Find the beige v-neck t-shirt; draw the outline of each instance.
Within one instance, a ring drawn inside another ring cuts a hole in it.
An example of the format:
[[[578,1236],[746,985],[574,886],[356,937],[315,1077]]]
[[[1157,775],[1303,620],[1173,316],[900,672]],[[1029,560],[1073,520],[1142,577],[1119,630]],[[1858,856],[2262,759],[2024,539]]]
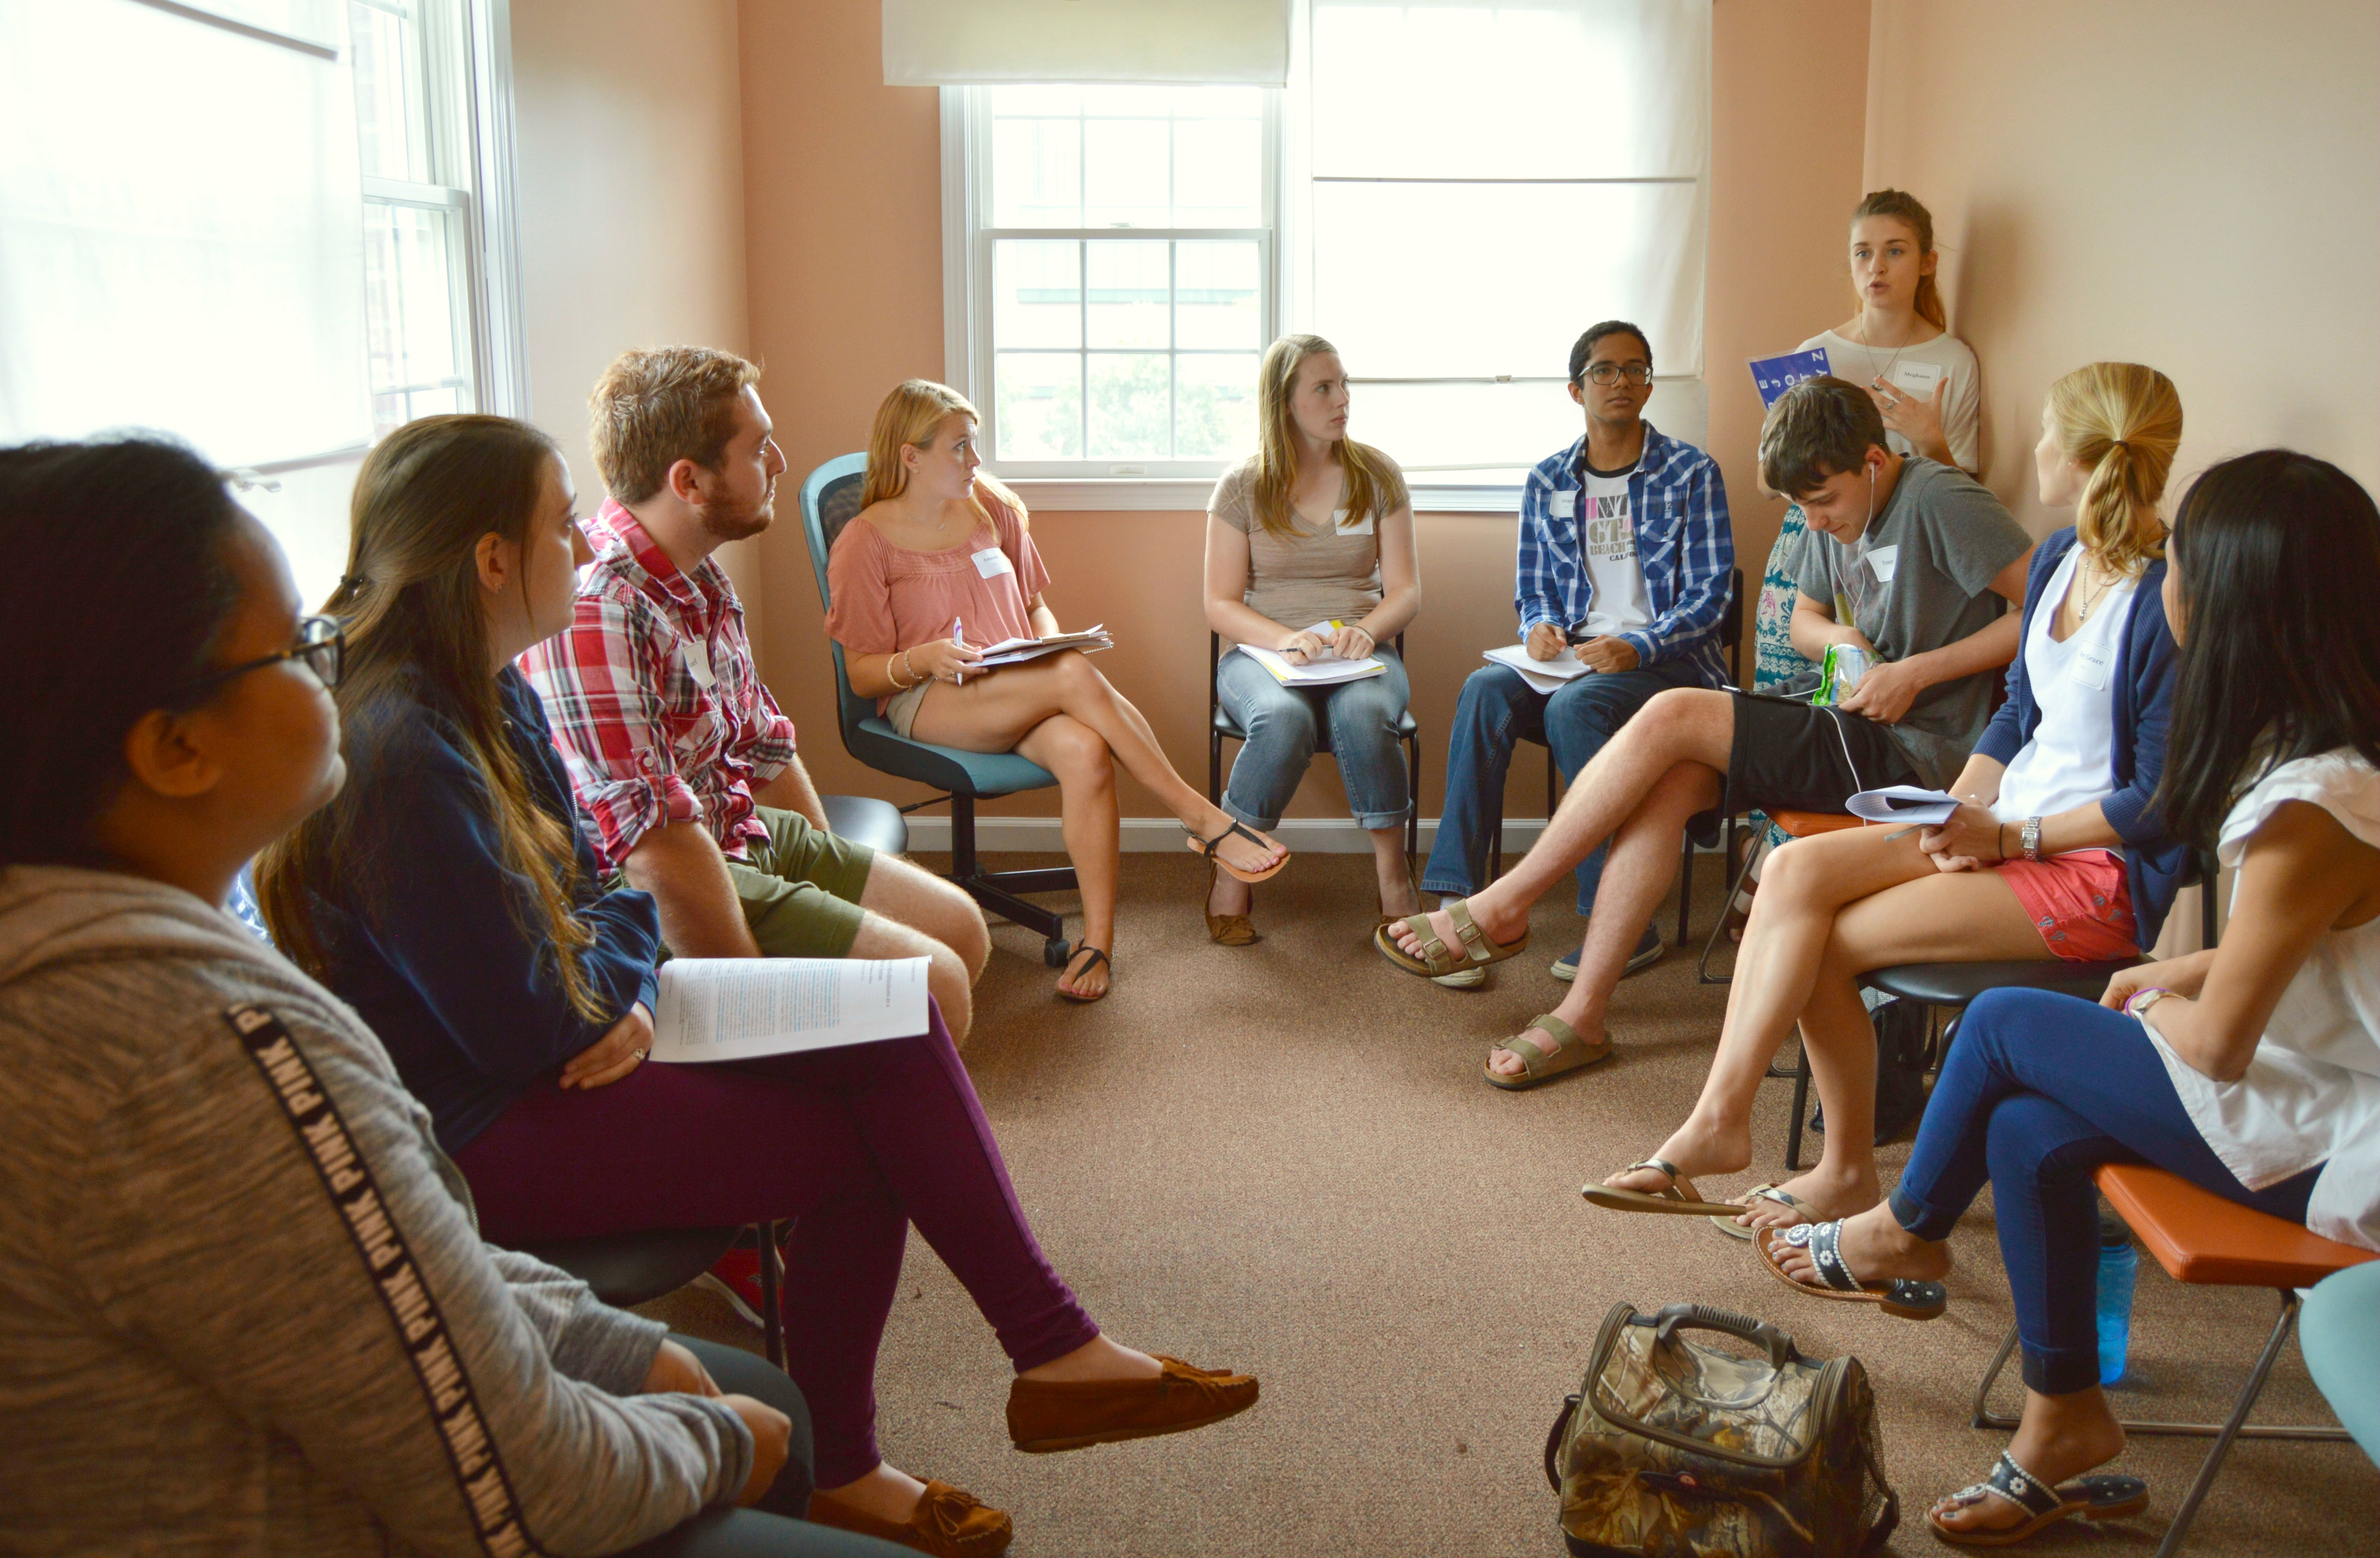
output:
[[[1219,481],[1208,505],[1210,516],[1249,537],[1250,579],[1243,602],[1264,616],[1293,631],[1332,619],[1352,622],[1369,613],[1382,599],[1378,531],[1380,517],[1409,506],[1409,493],[1400,469],[1384,456],[1389,481],[1380,500],[1382,515],[1367,515],[1351,527],[1343,506],[1325,521],[1292,511],[1293,534],[1281,536],[1267,529],[1255,515],[1253,491],[1257,463],[1253,456],[1226,472]]]

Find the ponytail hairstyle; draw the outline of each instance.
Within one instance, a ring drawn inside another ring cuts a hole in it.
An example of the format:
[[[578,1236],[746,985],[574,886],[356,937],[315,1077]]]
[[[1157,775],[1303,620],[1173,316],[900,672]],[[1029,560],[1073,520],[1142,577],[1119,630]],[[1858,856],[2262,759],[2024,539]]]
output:
[[[1254,512],[1268,533],[1282,538],[1295,534],[1292,500],[1299,479],[1297,432],[1292,405],[1302,364],[1317,355],[1338,355],[1336,347],[1316,335],[1294,334],[1282,336],[1269,347],[1259,368],[1258,398],[1259,445],[1252,493]],[[1394,489],[1385,456],[1343,435],[1335,447],[1347,487],[1344,529],[1359,528],[1369,517],[1385,517],[1387,498]]]
[[[980,413],[968,399],[954,389],[938,383],[914,378],[899,383],[880,404],[871,429],[860,507],[899,497],[905,490],[910,477],[900,454],[904,446],[929,447],[943,423],[953,415],[964,416],[980,425]],[[979,469],[976,481],[1014,513],[1020,524],[1027,523],[1023,501],[993,477]],[[969,493],[970,505],[987,524],[992,517],[977,493]]]
[[[2177,838],[2208,846],[2240,794],[2282,763],[2347,747],[2380,764],[2380,508],[2356,481],[2330,463],[2286,449],[2266,449],[2221,462],[2198,476],[2181,504],[2168,549],[2183,608],[2172,730],[2155,806]]]
[[[1884,217],[1897,220],[1910,226],[1921,255],[1935,253],[1933,219],[1928,209],[1911,193],[1888,188],[1866,194],[1852,214],[1852,224],[1868,217]],[[1914,298],[1914,308],[1919,316],[1941,329],[1948,330],[1947,315],[1934,274],[1920,274]]]
[[[524,422],[491,415],[439,415],[410,421],[385,437],[363,461],[354,489],[346,573],[323,608],[346,627],[345,661],[335,697],[351,755],[375,751],[389,739],[400,703],[417,700],[451,723],[483,785],[500,862],[522,889],[506,905],[524,937],[552,953],[559,987],[574,1011],[591,1023],[614,1018],[587,980],[580,960],[595,936],[574,909],[578,873],[575,823],[541,805],[515,751],[493,676],[476,556],[480,538],[491,532],[523,547],[559,447],[544,432]],[[335,905],[368,921],[376,908],[376,886],[404,846],[402,822],[352,783],[334,800],[260,856],[255,875],[258,902],[277,945],[310,975],[325,977],[329,958],[316,914],[321,904]]]
[[[2089,473],[2076,510],[2079,542],[2098,564],[2134,577],[2163,554],[2165,528],[2156,511],[2183,429],[2182,408],[2174,384],[2160,371],[2134,363],[2095,362],[2069,373],[2052,384],[2047,396],[2048,425],[2058,447]]]

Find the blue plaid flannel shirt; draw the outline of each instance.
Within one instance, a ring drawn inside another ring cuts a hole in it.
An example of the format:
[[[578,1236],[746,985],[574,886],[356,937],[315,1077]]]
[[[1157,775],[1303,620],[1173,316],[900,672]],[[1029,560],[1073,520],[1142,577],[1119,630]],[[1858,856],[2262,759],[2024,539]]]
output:
[[[1726,685],[1728,676],[1718,634],[1735,556],[1722,474],[1712,457],[1691,444],[1667,437],[1647,422],[1643,452],[1630,481],[1630,509],[1653,619],[1646,627],[1620,635],[1634,648],[1644,666],[1686,659],[1707,688]],[[1585,434],[1576,443],[1534,467],[1524,484],[1520,514],[1515,603],[1523,639],[1541,622],[1567,630],[1585,624],[1593,585],[1584,563],[1578,497],[1572,498],[1570,517],[1554,517],[1554,495],[1584,490]]]

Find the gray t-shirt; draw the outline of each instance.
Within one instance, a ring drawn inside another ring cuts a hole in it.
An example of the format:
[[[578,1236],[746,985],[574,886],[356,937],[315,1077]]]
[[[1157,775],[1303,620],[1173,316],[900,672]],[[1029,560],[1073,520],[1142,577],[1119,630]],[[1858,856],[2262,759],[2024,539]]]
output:
[[[1835,619],[1856,627],[1886,660],[1898,661],[1958,641],[1992,624],[2006,607],[1989,587],[2003,570],[2031,549],[2033,541],[1988,490],[1963,473],[1920,456],[1905,460],[1892,495],[1861,538],[1848,546],[1814,529],[1807,532],[1796,562],[1796,582],[1802,595],[1832,603]],[[1994,672],[1984,672],[1926,688],[1900,723],[1887,727],[1928,785],[1945,786],[1954,779],[1988,720]]]

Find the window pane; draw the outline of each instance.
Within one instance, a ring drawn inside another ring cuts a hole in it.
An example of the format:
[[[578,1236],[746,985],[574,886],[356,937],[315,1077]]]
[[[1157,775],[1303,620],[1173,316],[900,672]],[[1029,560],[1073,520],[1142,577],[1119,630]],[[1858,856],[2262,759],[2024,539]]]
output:
[[[1170,218],[1170,121],[1160,118],[1086,120],[1084,225],[1094,227],[1166,225]]]
[[[1003,227],[1072,227],[1081,225],[1081,122],[1076,118],[995,117],[992,124],[992,225]]]
[[[348,6],[362,173],[368,176],[424,182],[431,181],[426,135],[428,115],[416,57],[411,53],[419,36],[415,24],[371,6],[352,3]]]
[[[1235,458],[1254,452],[1256,445],[1256,383],[1259,358],[1253,353],[1184,355],[1176,359],[1175,458]]]
[[[1342,346],[1354,376],[1563,375],[1575,333],[1596,320],[1616,317],[1638,322],[1651,334],[1657,371],[1685,376],[1701,371],[1704,210],[1699,185],[1607,185],[1567,188],[1557,201],[1532,186],[1388,183],[1319,183],[1314,189],[1315,330]]]
[[[995,85],[988,89],[991,109],[996,115],[1076,116],[1081,113],[1082,89],[1075,85],[1058,84]]]
[[[1069,459],[1081,457],[1082,359],[1075,354],[1001,352],[996,356],[996,456],[1002,460]]]
[[[1525,6],[1402,6],[1318,0],[1312,17],[1314,171],[1318,176],[1698,177],[1708,162],[1709,7],[1660,0],[1533,0]]]
[[[1255,227],[1262,224],[1261,122],[1252,119],[1182,118],[1174,123],[1173,226]]]
[[[1093,457],[1168,458],[1170,443],[1170,386],[1166,354],[1096,354],[1089,358],[1089,455]]]
[[[1093,347],[1166,347],[1169,344],[1170,290],[1168,243],[1144,240],[1125,242],[1094,241],[1087,244],[1088,345]]]
[[[1255,348],[1260,347],[1259,245],[1253,241],[1183,242],[1176,245],[1175,344],[1182,348]]]
[[[1000,240],[994,246],[994,339],[1000,347],[1078,347],[1081,344],[1080,243],[1071,240]]]
[[[455,288],[451,285],[448,213],[369,202],[365,204],[366,315],[369,370],[374,392],[438,385],[460,378],[455,339]]]

